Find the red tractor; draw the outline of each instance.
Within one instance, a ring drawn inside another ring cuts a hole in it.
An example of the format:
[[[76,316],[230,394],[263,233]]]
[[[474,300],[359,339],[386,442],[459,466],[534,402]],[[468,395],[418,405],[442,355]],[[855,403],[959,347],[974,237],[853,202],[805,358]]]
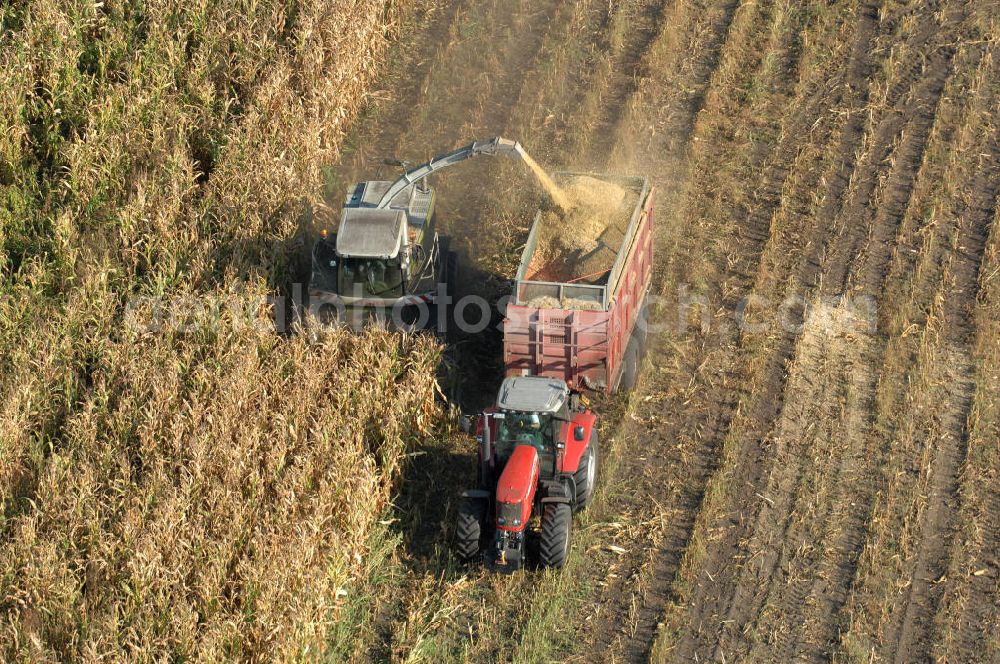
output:
[[[592,498],[597,477],[599,453],[595,414],[586,407],[584,396],[570,390],[564,380],[554,378],[521,376],[504,379],[495,407],[477,418],[475,430],[479,444],[478,488],[462,493],[456,525],[456,546],[459,556],[467,560],[483,556],[490,567],[507,572],[519,569],[532,557],[542,567],[561,567],[566,560],[570,546],[573,513],[585,507]]]

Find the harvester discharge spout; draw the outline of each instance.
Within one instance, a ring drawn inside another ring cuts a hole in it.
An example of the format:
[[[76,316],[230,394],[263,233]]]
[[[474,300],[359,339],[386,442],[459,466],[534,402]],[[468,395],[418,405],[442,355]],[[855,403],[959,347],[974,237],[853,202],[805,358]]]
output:
[[[437,171],[472,157],[482,155],[493,156],[503,154],[511,157],[524,159],[525,151],[518,142],[500,137],[495,137],[487,140],[476,141],[450,152],[436,156],[428,162],[407,171],[394,181],[386,191],[375,207],[382,209],[388,208],[395,197],[401,192],[411,187],[424,178]]]

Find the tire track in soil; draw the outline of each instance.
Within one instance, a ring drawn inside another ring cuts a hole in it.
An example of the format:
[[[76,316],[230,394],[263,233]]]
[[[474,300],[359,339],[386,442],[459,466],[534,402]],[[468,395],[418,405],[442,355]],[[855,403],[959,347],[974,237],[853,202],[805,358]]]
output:
[[[836,535],[824,556],[814,580],[793,651],[809,662],[827,661],[836,646],[837,635],[842,627],[841,613],[855,579],[858,561],[869,533],[877,490],[870,478],[877,476],[888,452],[884,441],[892,439],[891,431],[875,430],[876,394],[889,339],[882,333],[876,337],[870,361],[855,365],[866,373],[866,382],[857,400],[864,420],[859,426],[850,426],[847,440],[850,445],[841,474],[844,478],[836,504],[842,508],[827,530]],[[852,291],[874,302],[883,293],[895,240],[911,200],[930,135],[936,120],[946,80],[953,70],[954,49],[947,44],[936,47],[928,59],[923,80],[905,109],[900,109],[907,122],[899,144],[892,154],[892,167],[880,195],[860,267],[839,282],[832,273],[825,282],[828,295]],[[917,67],[912,64],[899,83],[915,78]],[[947,25],[939,31],[925,29],[922,36],[952,33]],[[961,17],[952,17],[945,24],[957,25]],[[892,114],[885,124],[894,124]],[[926,62],[916,57],[915,63]]]
[[[822,534],[831,517],[842,476],[853,468],[851,464],[865,451],[855,446],[852,454],[838,455],[843,437],[862,439],[867,426],[867,399],[872,398],[877,374],[859,369],[872,364],[874,338],[865,332],[850,304],[823,302],[814,303],[800,339],[787,390],[797,395],[785,405],[775,439],[776,461],[761,509],[762,537],[753,536],[766,544],[750,556],[746,567],[752,567],[753,558],[759,554],[770,574],[759,587],[767,598],[754,608],[755,619],[747,625],[771,637],[755,644],[748,659],[755,661],[792,661],[797,654],[796,633],[805,623],[803,616],[816,576],[816,568],[825,551]],[[746,644],[733,643],[726,654],[742,658],[741,647]],[[782,451],[790,449],[787,460],[782,458]],[[832,469],[824,461],[832,462]]]
[[[697,430],[701,448],[695,451],[693,465],[684,473],[689,479],[669,513],[675,515],[664,543],[653,558],[649,576],[641,591],[638,606],[637,633],[627,661],[643,661],[647,658],[666,604],[670,597],[681,557],[689,545],[708,479],[718,464],[719,441],[724,438],[743,393],[735,391],[739,376],[723,376],[723,382],[732,382],[729,394],[717,403],[718,413],[695,423],[681,423],[678,429]],[[771,216],[779,206],[783,190],[799,148],[799,141],[816,121],[821,111],[821,98],[814,90],[807,95],[809,101],[801,107],[770,153],[758,147],[749,167],[764,174],[762,183],[753,194],[751,206],[737,232],[741,261],[738,266],[717,264],[718,274],[727,273],[726,286],[735,286],[722,309],[734,309],[740,296],[748,292],[768,238]],[[772,90],[775,96],[790,95],[796,81],[798,59],[801,55],[797,32],[798,24],[786,36],[791,41],[778,49],[784,59],[776,69],[782,73]],[[705,346],[731,347],[735,340],[730,336],[729,341],[711,340]],[[682,402],[665,408],[666,412],[683,413],[688,410]],[[704,358],[713,366],[727,365],[729,361],[719,358]],[[695,375],[705,366],[695,367],[692,362],[690,374]],[[667,462],[673,466],[681,460],[668,458]]]
[[[774,154],[768,156],[765,149],[752,160],[755,171],[764,162],[764,181],[754,196],[747,224],[738,229],[744,262],[741,270],[730,267],[731,279],[743,284],[729,300],[729,306],[734,307],[740,293],[748,289],[762,249],[767,240],[771,214],[778,206],[784,184],[799,147],[798,143],[816,121],[824,101],[816,91],[823,84],[816,84],[806,96],[810,101],[801,106],[794,122],[784,131]],[[639,614],[638,623],[655,632],[655,621],[661,617],[682,553],[687,547],[707,480],[717,463],[716,452],[703,446],[695,452],[694,468],[683,468],[682,476],[696,480],[685,485],[682,481],[673,482],[686,487],[680,505],[670,509],[672,527],[666,539],[667,543],[654,557],[651,583],[644,588],[638,608]],[[729,424],[728,418],[711,421],[709,415],[694,423],[681,424],[680,430],[697,430],[699,443],[722,440]],[[734,413],[740,396],[732,386],[724,402],[717,387],[713,387],[714,405],[720,413]],[[790,44],[780,50],[787,55],[785,73],[794,77],[798,54],[797,33]],[[697,376],[709,364],[716,366],[731,364],[710,357],[700,366],[694,360],[686,374]],[[680,398],[675,405],[655,404],[659,412],[676,412],[682,417],[689,410]],[[648,644],[642,649],[643,640],[634,641],[641,648],[632,650],[630,661],[638,661],[648,656]],[[683,466],[683,459],[666,458],[667,466]],[[721,376],[723,383],[739,383],[738,377]],[[704,345],[711,347],[723,346],[725,342],[713,339]],[[778,82],[777,88],[792,85],[792,77]],[[657,421],[655,416],[642,417],[640,412],[636,418]],[[707,425],[713,427],[709,435],[703,435]],[[667,475],[654,472],[653,476],[665,477]]]
[[[834,647],[841,620],[840,616],[857,572],[857,563],[867,537],[875,501],[875,488],[871,479],[876,477],[887,452],[882,442],[891,438],[885,431],[873,432],[876,392],[888,339],[878,336],[869,361],[856,363],[856,367],[866,373],[866,381],[857,400],[859,410],[867,414],[863,423],[850,427],[847,439],[850,449],[845,459],[843,488],[837,504],[845,506],[843,514],[828,530],[837,534],[812,584],[811,600],[802,622],[804,626],[796,649],[809,661],[825,661]],[[893,154],[893,168],[888,177],[868,238],[867,254],[857,275],[844,281],[838,292],[856,292],[862,297],[876,299],[883,289],[895,238],[910,201],[950,67],[952,53],[946,48],[933,62],[917,96],[915,115],[903,130],[902,141]],[[850,281],[860,282],[852,289]],[[835,280],[826,282],[833,289]]]
[[[619,134],[618,130],[627,112],[627,103],[637,90],[639,81],[649,76],[649,65],[645,57],[652,45],[668,25],[662,20],[668,0],[657,0],[651,3],[642,5],[629,22],[629,30],[613,69],[618,75],[608,87],[606,97],[602,96],[603,111],[591,136],[590,163],[599,163],[608,161]]]
[[[853,578],[862,535],[867,524],[866,500],[873,501],[855,492],[856,488],[870,484],[872,459],[878,457],[869,445],[872,439],[870,414],[873,409],[877,387],[880,345],[873,337],[857,335],[846,344],[853,347],[842,363],[848,374],[844,380],[848,387],[845,411],[841,416],[843,429],[850,446],[836,469],[835,496],[827,506],[826,531],[840,534],[830,547],[819,550],[819,562],[810,566],[802,602],[784,615],[798,617],[797,624],[792,617],[786,622],[792,627],[778,643],[778,651],[808,661],[826,661],[829,657],[828,643],[836,636],[837,617]],[[844,514],[838,514],[839,506],[843,506]],[[863,370],[874,367],[877,371]]]
[[[471,0],[457,0],[447,3],[430,0],[423,22],[415,27],[414,33],[422,39],[406,39],[406,50],[399,55],[401,63],[394,66],[392,74],[384,82],[392,91],[378,90],[371,95],[371,105],[355,124],[355,130],[345,143],[347,147],[338,171],[344,188],[359,180],[374,177],[371,168],[385,158],[400,156],[402,128],[416,124],[419,110],[426,97],[437,63],[452,44],[450,34],[468,11]],[[375,122],[370,122],[370,116],[377,111]]]
[[[988,642],[990,626],[1000,624],[1000,584],[996,581],[1000,565],[1000,466],[990,465],[988,453],[980,457],[972,457],[973,441],[969,439],[970,458],[962,472],[962,503],[958,517],[971,520],[975,529],[964,555],[957,557],[950,572],[956,579],[946,592],[951,594],[952,602],[939,607],[939,618],[943,617],[934,654],[935,660],[951,662],[985,662],[996,660],[998,644]],[[990,409],[991,395],[999,394],[997,370],[998,364],[996,348],[997,321],[988,318],[998,305],[997,290],[989,277],[981,280],[977,329],[978,390],[973,408]],[[980,271],[997,269],[996,249],[1000,231],[1000,214],[995,214],[991,227],[992,238],[988,241],[987,257],[992,252],[992,262],[981,266]],[[978,444],[997,439],[999,425],[994,417],[992,424],[984,424],[981,416],[975,424]]]
[[[762,383],[767,389],[748,397],[747,413],[742,416],[748,426],[737,449],[734,476],[730,485],[739,488],[730,510],[711,531],[724,533],[715,539],[688,609],[684,627],[671,654],[674,661],[689,661],[699,657],[699,653],[712,653],[713,660],[724,656],[722,643],[739,643],[744,638],[734,623],[722,623],[723,617],[736,609],[736,575],[740,566],[731,564],[741,559],[743,546],[754,518],[755,494],[759,493],[766,466],[765,437],[780,413],[786,380],[783,369],[793,356],[798,335],[789,331],[781,333],[775,351],[766,358]],[[863,136],[864,118],[858,110],[866,103],[870,48],[876,34],[879,6],[867,3],[861,11],[844,83],[835,87],[843,97],[843,104],[853,109],[844,123],[831,174],[827,179],[827,193],[819,213],[819,221],[806,229],[814,236],[801,243],[810,249],[799,263],[794,280],[798,292],[808,292],[819,279],[822,255],[827,242],[823,235],[835,218],[854,167],[856,147]],[[719,447],[729,430],[717,431]]]
[[[959,473],[967,455],[968,435],[968,420],[975,390],[975,370],[971,358],[971,346],[975,336],[974,312],[981,282],[980,273],[991,223],[996,215],[997,198],[1000,193],[1000,133],[995,129],[980,157],[965,208],[955,215],[960,225],[956,248],[951,255],[942,296],[944,325],[942,335],[947,363],[944,399],[938,419],[939,432],[933,455],[928,504],[920,531],[921,535],[910,581],[901,606],[894,610],[886,642],[893,645],[894,662],[901,663],[926,660],[930,657],[934,633],[933,619],[944,592],[943,580],[947,571],[959,501]]]
[[[877,429],[872,444],[883,461],[873,469],[872,479],[858,487],[875,493],[859,555],[853,559],[852,582],[846,602],[835,598],[842,614],[841,626],[827,625],[827,635],[838,652],[876,652],[885,660],[894,653],[883,631],[899,594],[909,585],[915,553],[910,542],[919,542],[923,510],[921,500],[929,491],[925,484],[933,454],[941,383],[948,381],[934,356],[945,352],[934,339],[940,324],[940,307],[933,304],[941,295],[951,248],[958,232],[954,219],[972,179],[967,163],[950,155],[981,151],[974,138],[977,130],[970,126],[984,102],[967,92],[978,78],[984,48],[962,36],[959,47],[931,134],[932,138],[904,222],[898,227],[890,271],[878,258],[887,252],[884,247],[872,246],[852,282],[879,293],[879,321],[883,327],[884,361],[877,394]],[[878,212],[894,204],[890,177],[888,202]],[[966,147],[953,153],[956,139]],[[954,200],[949,206],[935,201]],[[972,23],[966,26],[974,34],[976,29]]]
[[[588,643],[587,650],[602,661],[619,661],[618,650],[626,662],[646,661],[655,635],[655,626],[663,607],[663,601],[643,602],[640,626],[625,644],[621,638],[633,607],[633,597],[628,587],[635,582],[642,561],[636,555],[622,563],[629,571],[610,578],[602,593],[600,614],[605,614],[596,626],[589,626],[584,640]],[[686,180],[686,161],[680,157],[687,152],[698,113],[703,108],[712,77],[718,65],[738,3],[734,0],[721,5],[716,13],[710,15],[709,26],[710,35],[704,48],[694,57],[687,84],[691,94],[681,106],[684,110],[672,117],[673,125],[663,136],[674,145],[670,152],[651,150],[647,151],[672,163],[670,169],[646,168],[642,170],[653,173],[670,172],[675,183]],[[654,424],[634,450],[620,450],[622,461],[616,476],[629,478],[629,490],[610,499],[606,511],[619,517],[634,507],[649,509],[649,498],[662,494],[664,480],[680,460],[675,457],[678,447],[666,444],[654,446],[654,440],[663,440],[663,430],[656,431],[657,425],[667,426],[655,414],[647,418],[638,413],[634,419]],[[679,532],[673,539],[674,546],[657,553],[661,565],[676,567],[688,539]],[[696,487],[684,501],[690,507],[681,511],[684,518],[694,518],[702,489]],[[696,456],[697,476],[707,477],[712,466],[710,453]],[[620,103],[624,107],[639,84],[627,81],[615,87],[627,91]],[[715,402],[721,414],[736,408],[734,399],[728,403]],[[652,37],[638,39],[647,52],[659,34],[658,29]],[[623,114],[620,110],[606,117],[619,116],[612,124],[620,127]],[[659,210],[671,205],[661,190]],[[645,455],[645,449],[669,450],[665,454]],[[654,273],[654,290],[664,276]],[[629,60],[641,64],[643,54],[637,54]],[[667,411],[682,412],[678,406]],[[691,366],[693,376],[697,367]]]
[[[986,508],[982,521],[983,539],[973,567],[976,570],[987,569],[993,572],[980,575],[973,574],[968,580],[969,597],[957,620],[957,639],[943,659],[947,661],[964,662],[986,661],[988,651],[986,643],[991,613],[995,622],[998,611],[996,570],[1000,569],[1000,491],[994,478],[994,484],[978,489],[987,493],[983,501]]]
[[[817,120],[820,110],[825,108],[829,100],[814,92],[784,136],[778,151],[777,167],[781,177],[768,177],[764,196],[756,195],[754,213],[749,216],[746,232],[754,241],[763,245],[769,238],[771,216],[778,207],[785,180],[803,136]],[[781,536],[770,548],[775,549],[788,540],[803,541],[788,532],[788,515],[799,493],[799,482],[805,471],[802,467],[805,446],[784,442],[779,434],[772,474],[772,486],[785,487],[779,492],[770,489],[762,494],[769,497],[779,495],[785,508],[763,506],[754,532],[780,532]],[[739,625],[747,625],[759,614],[766,600],[776,593],[773,580],[784,558],[773,550],[761,556],[761,561],[754,570],[749,561],[735,592],[726,621]],[[829,364],[826,352],[817,354],[817,349],[829,346],[816,331],[811,331],[811,338],[802,344],[798,359],[793,365],[797,369],[803,365],[815,367]],[[810,575],[800,573],[800,583],[796,584],[790,593],[782,593],[781,605],[785,614],[796,614],[808,592]],[[788,406],[804,413],[821,399],[807,396],[817,391],[808,378],[798,376],[801,387],[790,387],[787,391],[797,396]],[[834,413],[825,418],[805,417],[790,418],[784,412],[781,417],[788,429],[795,429],[795,419],[805,423],[792,438],[805,439],[804,431],[811,430],[817,422],[840,420]],[[869,354],[860,352],[854,353],[840,352],[839,357],[855,366],[869,364],[858,359]],[[721,644],[724,651],[743,650],[746,644],[735,641],[727,641]],[[852,392],[865,392],[868,387],[875,388],[873,379],[854,386]],[[853,377],[848,375],[841,378],[842,384],[850,385]],[[918,76],[916,66],[911,73],[910,84]],[[783,576],[796,576],[782,565]],[[886,158],[884,154],[873,162],[880,164]],[[855,219],[855,223],[861,228],[862,219]],[[902,89],[895,96],[899,96],[906,90]]]
[[[847,291],[849,274],[863,243],[876,229],[884,238],[886,231],[894,237],[897,224],[881,229],[869,228],[866,219],[874,211],[872,206],[881,206],[884,202],[875,196],[882,174],[891,155],[895,152],[908,162],[914,158],[921,159],[945,82],[951,71],[951,62],[956,50],[951,44],[956,37],[956,28],[962,20],[960,7],[940,27],[935,19],[935,9],[933,5],[926,8],[921,25],[908,45],[912,53],[911,59],[902,65],[903,71],[890,85],[884,102],[885,106],[869,147],[861,159],[850,196],[838,224],[841,236],[832,248],[830,266],[822,281],[824,294],[834,296]],[[926,54],[926,46],[932,41],[939,45]],[[913,189],[911,176],[907,189]]]
[[[768,486],[755,492],[757,498],[765,496],[746,538],[741,544],[743,565],[724,619],[719,618],[724,627],[719,638],[718,649],[727,658],[746,656],[751,646],[746,634],[758,622],[764,606],[773,600],[778,604],[776,621],[793,624],[809,591],[809,570],[791,568],[786,547],[791,547],[795,555],[813,561],[803,550],[810,538],[809,528],[813,523],[825,521],[825,514],[812,515],[810,523],[792,522],[793,513],[799,509],[803,483],[810,472],[815,473],[814,457],[807,454],[813,446],[836,437],[816,431],[816,424],[838,423],[841,418],[838,412],[827,409],[818,415],[817,406],[845,398],[860,388],[852,383],[854,376],[844,373],[838,363],[859,363],[862,351],[848,352],[847,344],[830,341],[848,333],[847,329],[816,329],[820,324],[808,320],[791,347],[794,360],[784,392],[790,396],[781,408],[775,434],[765,434],[766,427],[760,428],[761,435],[774,436],[773,450],[769,455],[769,475],[761,478]],[[795,579],[790,588],[781,588],[777,579]],[[808,182],[796,183],[800,196],[807,192]],[[828,99],[817,98],[817,107],[825,109]],[[810,370],[828,380],[812,380]],[[770,228],[764,225],[762,233],[766,242]],[[808,217],[808,210],[796,211],[799,217]],[[802,135],[793,129],[789,134],[797,138]],[[800,124],[798,128],[803,131],[808,127]]]

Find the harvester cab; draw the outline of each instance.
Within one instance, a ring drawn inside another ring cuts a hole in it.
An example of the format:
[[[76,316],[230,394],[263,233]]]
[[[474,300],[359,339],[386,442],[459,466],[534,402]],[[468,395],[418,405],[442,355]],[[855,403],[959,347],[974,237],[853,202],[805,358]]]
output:
[[[427,177],[437,171],[474,156],[504,154],[521,158],[525,153],[518,143],[498,137],[484,141],[477,141],[456,150],[440,155],[421,165],[407,171],[394,181],[367,181],[357,183],[350,188],[342,205],[338,228],[323,228],[313,247],[310,289],[311,306],[323,319],[359,324],[372,318],[401,323],[408,327],[440,329],[446,324],[446,312],[437,306],[441,285],[454,282],[455,260],[447,238],[438,235],[435,207],[436,193],[427,183]]]
[[[564,563],[570,547],[572,514],[586,506],[592,497],[596,480],[599,455],[595,415],[588,409],[582,396],[570,390],[563,380],[549,378],[522,376],[506,378],[500,389],[496,406],[477,418],[476,433],[479,444],[479,488],[463,493],[456,526],[456,543],[459,556],[469,559],[482,555],[490,566],[501,571],[511,571],[521,568],[530,558],[542,566],[561,567]]]

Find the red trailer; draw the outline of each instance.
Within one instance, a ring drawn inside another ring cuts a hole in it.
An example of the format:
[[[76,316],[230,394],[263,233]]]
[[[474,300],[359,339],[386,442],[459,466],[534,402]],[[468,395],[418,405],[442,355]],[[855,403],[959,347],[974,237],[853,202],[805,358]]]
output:
[[[583,175],[614,183],[625,188],[636,202],[614,262],[607,271],[590,280],[578,279],[568,282],[541,281],[533,270],[533,256],[538,244],[541,211],[537,214],[526,243],[517,275],[513,302],[507,306],[504,323],[504,359],[507,376],[542,376],[562,379],[573,389],[587,388],[608,393],[633,388],[646,340],[645,325],[636,325],[644,310],[645,300],[650,286],[653,254],[653,192],[646,178],[576,173],[555,173],[556,180]]]

